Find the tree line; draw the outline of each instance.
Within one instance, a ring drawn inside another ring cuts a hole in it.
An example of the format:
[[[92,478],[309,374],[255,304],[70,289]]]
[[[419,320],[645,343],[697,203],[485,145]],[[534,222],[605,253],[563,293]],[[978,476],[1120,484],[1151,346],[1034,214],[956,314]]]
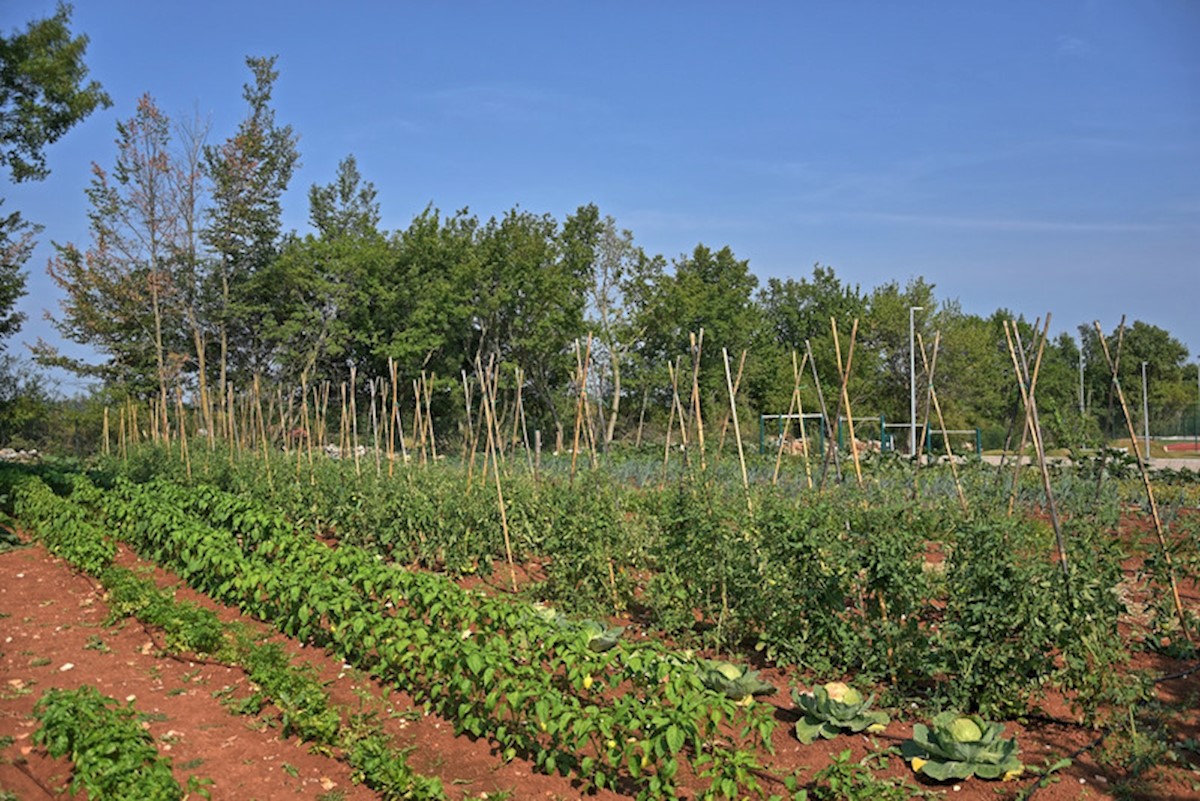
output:
[[[588,393],[596,407],[601,443],[619,440],[646,419],[663,425],[672,407],[672,381],[695,371],[702,408],[723,409],[729,401],[722,349],[741,367],[741,402],[746,413],[786,413],[792,401],[796,354],[805,365],[800,398],[807,411],[818,408],[818,381],[833,398],[840,385],[839,360],[858,321],[847,392],[856,413],[902,423],[909,419],[910,359],[924,400],[928,361],[936,360],[935,383],[948,428],[1004,429],[1020,402],[1002,323],[1015,318],[1025,344],[1035,341],[1035,323],[1002,308],[985,317],[965,312],[921,277],[864,289],[818,263],[807,276],[760,281],[730,247],[701,245],[671,259],[647,252],[611,217],[587,203],[562,219],[517,208],[485,220],[465,209],[449,214],[427,206],[403,230],[383,231],[376,190],[347,155],[328,184],[309,188],[309,232],[283,231],[281,200],[299,163],[298,138],[291,126],[277,122],[272,100],[276,59],[251,57],[243,120],[223,139],[214,139],[202,119],[172,120],[148,94],[116,129],[116,152],[104,167],[96,163],[89,189],[89,241],[58,245],[47,270],[65,297],[54,323],[64,338],[89,346],[103,358],[76,361],[39,342],[36,359],[98,380],[109,397],[152,398],[168,409],[179,387],[200,410],[219,408],[255,382],[292,394],[320,384],[341,385],[352,375],[385,377],[394,366],[408,395],[417,376],[430,384],[432,412],[448,428],[463,414],[461,379],[474,374],[477,360],[493,360],[509,390],[519,378],[530,425],[560,434],[572,424],[586,355]],[[1091,323],[1048,341],[1039,367],[1038,398],[1050,436],[1064,444],[1119,430],[1120,412],[1109,401],[1110,372]],[[1177,425],[1195,408],[1195,371],[1182,344],[1157,326],[1140,321],[1105,334],[1127,393],[1140,385],[1142,361],[1146,361],[1154,424]],[[910,314],[919,352],[910,350]]]

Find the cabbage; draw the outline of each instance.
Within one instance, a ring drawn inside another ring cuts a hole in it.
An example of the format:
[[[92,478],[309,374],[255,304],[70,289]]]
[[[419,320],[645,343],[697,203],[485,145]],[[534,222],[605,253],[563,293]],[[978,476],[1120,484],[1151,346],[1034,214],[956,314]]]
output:
[[[856,733],[864,731],[871,733],[882,731],[889,721],[888,715],[880,711],[869,711],[875,695],[864,700],[860,692],[841,682],[833,682],[820,686],[816,686],[811,693],[800,693],[793,691],[793,697],[803,713],[795,728],[796,736],[803,744],[810,744],[818,738],[831,739],[843,733]]]
[[[708,689],[725,694],[729,698],[747,705],[754,696],[774,694],[777,690],[774,686],[758,678],[759,672],[727,662],[701,659],[697,661],[697,674],[702,684]]]
[[[985,779],[1012,779],[1020,775],[1024,767],[1017,757],[1018,749],[1015,738],[1002,739],[1003,725],[985,721],[977,715],[960,715],[952,710],[934,716],[931,728],[919,723],[914,725],[912,738],[902,744],[901,753],[909,760],[913,770],[938,781],[965,779],[973,775]]]
[[[960,743],[970,743],[977,742],[982,738],[983,733],[980,727],[970,717],[959,717],[950,724],[949,730],[954,740]]]

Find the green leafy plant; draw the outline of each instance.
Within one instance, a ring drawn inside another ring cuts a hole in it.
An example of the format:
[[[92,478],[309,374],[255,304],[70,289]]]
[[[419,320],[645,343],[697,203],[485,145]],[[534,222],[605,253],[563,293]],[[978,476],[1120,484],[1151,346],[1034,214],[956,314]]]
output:
[[[75,690],[67,691],[54,689],[47,691],[35,706],[34,715],[41,725],[34,735],[34,743],[45,747],[52,758],[68,757],[74,765],[71,787],[72,795],[84,790],[91,799],[145,799],[149,801],[179,801],[185,793],[172,774],[170,760],[158,754],[151,734],[142,727],[140,715],[130,706],[123,706],[92,687],[85,686]]]
[[[1023,772],[1024,766],[1017,758],[1018,748],[1015,738],[1005,739],[1001,738],[1004,728],[1002,724],[986,722],[977,715],[960,715],[952,710],[934,716],[931,728],[919,723],[914,725],[913,738],[902,743],[901,752],[909,760],[914,771],[939,781],[968,778],[974,776],[986,779],[1014,779]]]
[[[748,703],[754,696],[769,695],[776,693],[776,687],[758,678],[759,672],[743,666],[735,665],[729,662],[710,660],[698,660],[698,673],[701,683],[710,690],[722,693],[737,702]]]
[[[795,727],[797,738],[804,744],[810,744],[819,738],[831,739],[843,733],[874,732],[882,731],[889,721],[888,715],[880,711],[869,711],[875,695],[864,699],[859,691],[840,682],[833,682],[820,686],[815,686],[809,694],[793,690],[793,698],[804,714]]]

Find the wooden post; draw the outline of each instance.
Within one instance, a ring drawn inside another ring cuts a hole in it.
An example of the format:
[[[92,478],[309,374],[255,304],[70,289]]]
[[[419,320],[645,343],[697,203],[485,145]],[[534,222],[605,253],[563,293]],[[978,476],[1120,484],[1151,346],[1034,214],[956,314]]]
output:
[[[751,497],[749,489],[748,476],[740,430],[740,425],[737,414],[736,405],[736,397],[733,386],[728,354],[726,349],[722,347],[722,353],[729,394],[731,411],[740,464],[748,511],[753,512]]]
[[[1150,457],[1147,453],[1145,462],[1142,457],[1131,416],[1119,382],[1117,361],[1109,357],[1107,343],[1097,320],[1094,324],[1098,332],[1104,353],[1110,367],[1113,382],[1123,413],[1134,454],[1137,461],[1150,507],[1161,557],[1166,568],[1173,601],[1182,633],[1189,644],[1194,644],[1187,622],[1187,618],[1181,602],[1170,553],[1149,474],[1147,462]]]
[[[494,480],[497,495],[507,562],[510,569],[510,578],[512,590],[516,592],[517,588],[516,577],[507,517],[506,507],[503,494],[499,468],[496,458],[495,452],[500,431],[496,426],[491,396],[489,392],[485,391],[482,399],[487,427],[487,446],[492,455]],[[477,355],[476,362],[478,368],[482,368]]]
[[[578,382],[579,394],[577,400],[569,484],[573,485],[576,469],[580,435],[584,421],[584,406],[586,394],[587,371],[590,358],[592,339],[590,331],[586,341],[586,351],[581,361],[579,340],[576,340],[575,345],[577,366],[576,377]]]
[[[714,464],[718,461],[723,453],[723,449],[727,431],[730,421],[730,415],[727,408],[724,413],[719,440],[717,452],[714,458]],[[747,350],[743,349],[740,356],[738,370],[734,382],[734,389],[735,393],[739,391],[747,354]]]
[[[858,319],[854,318],[844,373],[842,366],[840,343],[835,319],[831,317],[831,326],[833,331],[836,357],[838,369],[841,374],[841,406],[845,408],[847,418],[852,457],[858,486],[863,488],[863,481],[854,428],[853,417],[848,394],[848,382],[850,374],[858,324]]]
[[[185,409],[184,411],[182,389],[178,383],[176,386],[176,399],[178,426],[181,452],[185,466],[186,476],[190,482],[192,475],[187,437]]]
[[[1050,515],[1064,579],[1069,582],[1069,568],[1065,544],[1052,491],[1036,404],[1035,393],[1037,371],[1030,374],[1027,364],[1018,359],[1018,351],[1006,325],[1005,331],[1011,359],[1018,378],[1032,439],[1036,450],[1045,493],[1047,498],[1047,508]],[[1047,337],[1050,320],[1047,314],[1045,328],[1040,339],[1037,363],[1039,365]],[[1015,322],[1011,325],[1015,330]]]
[[[943,433],[944,443],[957,493],[964,514],[969,514],[968,503],[961,483],[948,437],[946,433],[946,425],[936,390],[933,383],[934,369],[926,355],[922,336],[919,331],[916,335],[920,353],[922,365],[927,375],[929,396],[934,408]],[[935,333],[933,364],[935,366],[940,344],[940,330]]]
[[[106,456],[110,455],[110,438],[109,415],[109,407],[105,406],[103,414],[103,430],[104,452]]]
[[[701,409],[701,401],[698,380],[704,333],[703,327],[701,327],[698,335],[689,333],[693,356],[691,390],[691,397],[693,408],[694,420],[696,425],[697,441],[700,457],[700,468],[702,472],[706,470],[706,463],[703,420]]]
[[[799,376],[796,370],[795,353],[793,349],[793,388],[790,397],[788,410],[784,418],[784,425],[790,425],[790,420],[792,416],[799,390]],[[781,425],[777,451],[777,455],[772,477],[772,486],[777,486],[784,448],[787,438],[784,433],[784,429]],[[763,424],[760,416],[760,426]]]
[[[826,446],[825,451],[822,455],[822,470],[819,488],[823,489],[831,452],[833,457],[836,478],[840,481],[842,477],[840,467],[840,458],[836,446],[836,436],[828,414],[828,411],[811,347],[810,340],[805,340],[806,353],[813,376],[822,416],[822,423],[825,433]],[[840,407],[838,413],[840,417]]]

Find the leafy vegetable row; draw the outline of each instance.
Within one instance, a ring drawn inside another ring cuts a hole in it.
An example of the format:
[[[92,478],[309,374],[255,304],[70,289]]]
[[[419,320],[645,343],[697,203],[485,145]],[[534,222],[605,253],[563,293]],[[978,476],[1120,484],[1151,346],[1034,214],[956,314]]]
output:
[[[329,696],[309,665],[294,666],[278,644],[255,642],[243,626],[222,623],[215,613],[194,603],[181,601],[131,571],[111,564],[116,547],[88,517],[83,502],[99,502],[104,495],[86,479],[77,475],[68,479],[75,488],[70,498],[60,498],[37,478],[27,479],[17,491],[16,510],[23,522],[54,552],[78,568],[95,576],[106,587],[112,618],[134,617],[165,632],[169,649],[213,656],[244,668],[257,690],[237,706],[242,713],[258,713],[269,701],[281,711],[284,736],[294,733],[307,742],[343,748],[358,780],[377,790],[386,801],[403,799],[433,801],[446,798],[439,779],[417,775],[408,765],[404,753],[390,746],[387,735],[375,727],[341,730],[342,712],[331,705]],[[160,796],[138,794],[109,796],[115,798],[156,798]]]
[[[147,801],[181,801],[185,792],[173,776],[170,759],[158,753],[153,737],[142,725],[143,717],[130,705],[122,705],[89,685],[73,690],[50,689],[35,704],[34,717],[41,725],[33,734],[33,743],[45,747],[52,758],[68,757],[73,765],[71,789],[72,796],[84,790],[92,801],[118,801],[124,799],[143,799]],[[205,783],[193,776],[188,782],[189,793]]]
[[[457,731],[492,738],[505,756],[526,755],[545,771],[579,775],[585,785],[611,786],[624,777],[632,781],[645,799],[672,795],[681,760],[689,760],[694,771],[710,780],[710,797],[730,796],[758,789],[753,755],[730,746],[728,724],[737,712],[732,701],[703,689],[695,666],[669,658],[654,648],[616,648],[601,653],[590,649],[588,632],[552,625],[525,606],[469,592],[438,576],[402,570],[381,563],[378,558],[354,547],[331,548],[296,532],[284,517],[212,488],[185,488],[158,480],[139,486],[123,481],[103,497],[104,508],[122,536],[154,560],[173,568],[193,586],[279,626],[285,633],[331,646],[345,660],[375,671],[456,724]],[[743,734],[768,743],[773,720],[764,713],[743,713]]]

